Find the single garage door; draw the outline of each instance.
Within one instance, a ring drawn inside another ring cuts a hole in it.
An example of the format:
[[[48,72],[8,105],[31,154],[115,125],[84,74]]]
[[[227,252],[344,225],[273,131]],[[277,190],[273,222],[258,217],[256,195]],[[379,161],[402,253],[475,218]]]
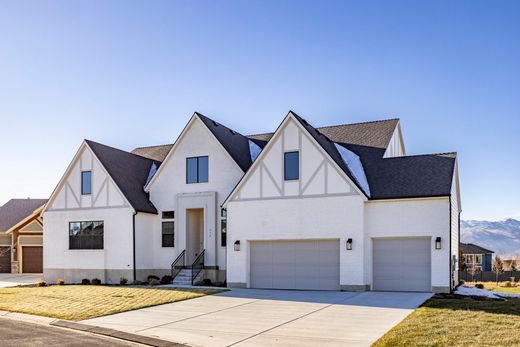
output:
[[[11,271],[11,251],[10,247],[0,247],[0,273],[10,273]]]
[[[268,289],[294,289],[317,290],[339,290],[339,240],[306,240],[304,241],[271,241],[251,242],[250,253],[250,287]]]
[[[23,246],[22,254],[22,273],[43,273],[43,247],[27,246]]]
[[[396,238],[394,239],[373,239],[373,289],[383,291],[406,291],[431,292],[431,243],[429,238]]]

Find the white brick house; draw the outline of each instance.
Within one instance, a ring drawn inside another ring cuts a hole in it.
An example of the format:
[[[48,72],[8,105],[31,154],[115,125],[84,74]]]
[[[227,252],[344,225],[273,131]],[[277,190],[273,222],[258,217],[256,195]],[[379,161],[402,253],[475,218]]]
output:
[[[256,288],[348,290],[449,291],[457,281],[458,229],[460,202],[456,157],[454,153],[414,156],[406,156],[399,120],[390,120],[315,128],[291,111],[274,133],[244,136],[196,112],[173,145],[139,148],[130,153],[88,141],[83,144],[44,210],[44,275],[49,282],[63,276],[69,282],[96,276],[107,282],[116,282],[121,277],[144,280],[150,274],[162,275],[172,273],[172,262],[189,267],[195,262],[204,277],[227,282],[228,286]]]

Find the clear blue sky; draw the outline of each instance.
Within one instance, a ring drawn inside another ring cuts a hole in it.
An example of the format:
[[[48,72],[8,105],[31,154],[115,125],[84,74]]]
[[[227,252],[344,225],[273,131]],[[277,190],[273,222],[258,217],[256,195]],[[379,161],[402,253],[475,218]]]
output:
[[[140,146],[173,142],[194,111],[199,111],[243,133],[273,131],[290,108],[316,126],[397,117],[401,118],[408,154],[450,151],[458,151],[463,197],[463,219],[499,219],[520,216],[520,1],[514,1],[329,1],[202,1],[139,1],[0,1],[0,205],[12,197],[48,197],[83,139],[87,138],[127,150]]]

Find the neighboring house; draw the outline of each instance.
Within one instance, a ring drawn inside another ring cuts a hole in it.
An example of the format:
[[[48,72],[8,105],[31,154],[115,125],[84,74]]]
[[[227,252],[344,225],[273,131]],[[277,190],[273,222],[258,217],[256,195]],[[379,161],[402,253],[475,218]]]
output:
[[[492,256],[494,251],[489,250],[477,245],[470,243],[460,243],[460,248],[464,257],[464,262],[466,269],[468,269],[473,266],[481,271],[492,271]]]
[[[64,276],[66,283],[97,277],[108,283],[118,282],[120,277],[142,280],[151,274],[162,275],[172,273],[172,264],[203,267],[203,276],[237,287],[294,289],[448,291],[458,282],[457,266],[460,201],[455,153],[406,156],[398,119],[315,128],[290,111],[275,133],[245,136],[195,112],[174,145],[137,148],[131,153],[85,140],[43,211],[45,256],[44,275],[49,282]]]
[[[11,199],[4,205],[0,207],[0,273],[42,273],[43,267],[43,263],[42,234],[43,230],[42,223],[40,216],[42,209],[47,200],[43,199]]]

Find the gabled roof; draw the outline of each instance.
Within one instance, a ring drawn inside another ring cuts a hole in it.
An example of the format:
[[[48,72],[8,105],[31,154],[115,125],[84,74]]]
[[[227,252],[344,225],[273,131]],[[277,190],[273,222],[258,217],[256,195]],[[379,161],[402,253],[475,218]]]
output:
[[[495,252],[490,250],[489,250],[477,245],[470,243],[464,244],[466,243],[460,243],[461,251],[462,249],[463,254],[491,254]]]
[[[138,212],[157,213],[155,206],[149,200],[148,194],[143,190],[146,183],[153,163],[159,166],[160,162],[156,161],[137,155],[111,147],[88,140],[84,140],[89,146],[120,190],[134,209]]]
[[[26,199],[13,199],[9,200],[6,204],[0,207],[0,231],[3,232],[10,230],[13,227],[35,212],[39,208],[43,206],[47,201],[47,199],[32,199],[28,198]]]
[[[390,119],[367,122],[320,127],[314,128],[322,134],[326,136],[334,142],[346,143],[377,148],[386,149],[395,130],[399,122],[399,119]],[[248,135],[249,138],[267,141],[273,136],[273,133],[266,133],[262,134]]]
[[[196,112],[196,114],[225,149],[241,169],[245,172],[248,170],[252,163],[249,146],[249,138],[215,121],[201,114]],[[255,139],[251,139],[262,148],[266,145],[266,141],[259,141]]]
[[[168,144],[164,145],[160,145],[143,147],[138,147],[131,151],[132,154],[138,155],[155,161],[162,162],[166,157],[173,146],[173,144]]]

